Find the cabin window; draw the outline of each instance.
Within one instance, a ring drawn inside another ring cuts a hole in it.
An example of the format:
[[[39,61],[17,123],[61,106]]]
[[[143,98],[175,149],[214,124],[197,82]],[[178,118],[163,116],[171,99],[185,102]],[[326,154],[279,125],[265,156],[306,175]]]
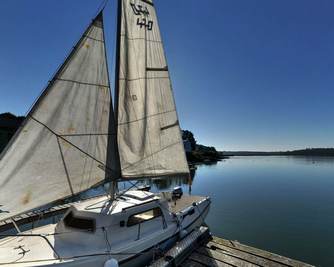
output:
[[[73,212],[69,212],[64,219],[64,222],[65,226],[78,229],[80,230],[84,230],[94,232],[95,230],[95,220],[93,219],[86,218],[74,216]]]
[[[127,225],[128,227],[139,224],[143,222],[151,220],[158,217],[162,216],[162,212],[160,208],[157,207],[157,208],[152,209],[139,213],[132,215],[128,218]]]

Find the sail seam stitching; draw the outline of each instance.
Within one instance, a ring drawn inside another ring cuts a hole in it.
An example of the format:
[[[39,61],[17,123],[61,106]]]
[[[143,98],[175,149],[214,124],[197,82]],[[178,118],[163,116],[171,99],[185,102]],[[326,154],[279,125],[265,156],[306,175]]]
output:
[[[74,192],[73,188],[69,175],[66,163],[65,164],[65,160],[63,152],[59,139],[58,135],[57,138],[57,140],[58,146],[62,161],[64,168],[64,169],[66,176],[69,186],[70,190],[71,190],[72,196],[74,196]]]
[[[95,41],[104,43],[104,41],[102,40],[97,39],[89,36],[90,35],[83,35],[88,39],[90,39]]]
[[[140,78],[129,79],[125,78],[121,78],[118,80],[128,81],[130,82],[140,80],[144,80],[144,79],[148,80],[161,79],[169,79],[169,77],[146,77],[148,78],[142,77],[138,77]]]
[[[161,43],[162,45],[162,41],[158,40],[151,40],[143,38],[135,38],[127,37],[129,36],[125,34],[121,34],[121,36],[126,38],[128,40],[134,41],[139,40],[143,40],[144,42],[144,40],[148,42],[157,43]]]
[[[114,133],[99,133],[93,134],[87,133],[89,134],[63,134],[58,136],[63,137],[68,137],[83,136],[111,136],[116,134]]]
[[[77,81],[75,80],[65,79],[59,78],[55,78],[55,80],[57,80],[66,82],[79,83],[77,84],[87,85],[101,87],[109,88],[110,87],[106,85],[96,84],[90,83]]]

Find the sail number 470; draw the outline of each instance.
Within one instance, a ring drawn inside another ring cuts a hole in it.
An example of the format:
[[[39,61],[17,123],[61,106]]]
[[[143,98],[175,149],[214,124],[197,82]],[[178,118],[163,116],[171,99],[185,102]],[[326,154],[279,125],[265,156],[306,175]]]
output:
[[[137,24],[138,26],[139,24],[140,28],[145,27],[148,29],[146,30],[152,30],[153,26],[153,21],[150,20],[146,20],[146,18],[137,18]]]

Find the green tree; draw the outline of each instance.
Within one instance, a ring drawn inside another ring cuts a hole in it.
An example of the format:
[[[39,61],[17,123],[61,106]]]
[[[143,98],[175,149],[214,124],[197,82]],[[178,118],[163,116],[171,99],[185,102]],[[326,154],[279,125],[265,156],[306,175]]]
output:
[[[192,132],[188,130],[182,130],[182,139],[184,140],[188,140],[191,144],[192,149],[195,150],[196,148],[196,141]]]

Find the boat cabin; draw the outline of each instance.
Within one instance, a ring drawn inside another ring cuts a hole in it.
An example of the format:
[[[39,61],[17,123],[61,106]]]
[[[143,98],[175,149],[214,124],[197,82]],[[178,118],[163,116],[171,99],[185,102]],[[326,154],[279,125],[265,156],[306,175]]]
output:
[[[84,247],[88,242],[92,242],[97,245],[100,244],[101,248],[106,248],[106,241],[110,247],[121,247],[130,242],[146,238],[149,236],[157,234],[167,228],[169,223],[173,218],[169,211],[167,200],[149,192],[132,190],[127,192],[112,202],[111,202],[107,195],[97,199],[88,200],[71,207],[66,213],[62,220],[56,226],[55,232],[59,234],[58,243],[75,244],[77,248],[80,244]]]

